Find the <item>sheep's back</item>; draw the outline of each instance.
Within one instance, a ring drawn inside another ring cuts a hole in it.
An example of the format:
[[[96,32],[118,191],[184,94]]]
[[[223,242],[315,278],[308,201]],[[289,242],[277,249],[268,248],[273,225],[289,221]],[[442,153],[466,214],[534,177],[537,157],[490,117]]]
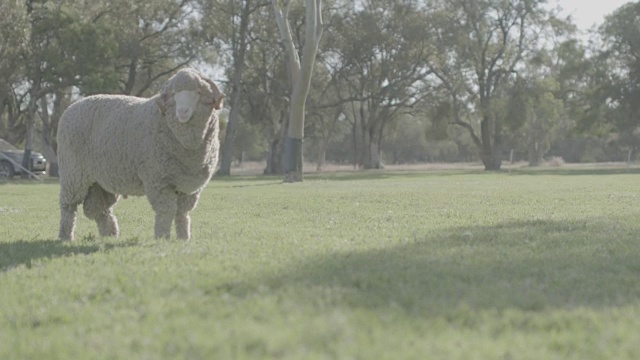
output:
[[[152,112],[156,111],[153,100],[128,96],[110,95],[97,95],[85,98],[71,105],[64,113],[59,124],[58,135],[61,176],[67,171],[82,172],[84,177],[90,177],[89,181],[96,181],[109,191],[125,194],[139,194],[142,190],[142,185],[136,175],[138,164],[145,160],[140,157],[149,152],[144,149],[150,134],[149,122],[154,116]]]

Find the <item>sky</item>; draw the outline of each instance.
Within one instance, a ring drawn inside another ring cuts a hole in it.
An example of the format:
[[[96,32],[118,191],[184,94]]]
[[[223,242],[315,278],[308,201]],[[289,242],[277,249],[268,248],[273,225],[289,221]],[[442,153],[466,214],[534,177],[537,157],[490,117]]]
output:
[[[572,15],[575,24],[578,26],[580,30],[588,30],[593,25],[599,25],[604,21],[604,17],[608,15],[624,4],[634,1],[628,0],[555,0],[564,11],[563,15]]]

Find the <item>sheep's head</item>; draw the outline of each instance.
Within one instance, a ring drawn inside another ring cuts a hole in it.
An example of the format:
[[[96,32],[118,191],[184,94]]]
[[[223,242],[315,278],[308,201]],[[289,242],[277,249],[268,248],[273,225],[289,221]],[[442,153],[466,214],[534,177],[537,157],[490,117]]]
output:
[[[173,134],[178,142],[186,149],[194,150],[202,146],[207,141],[213,139],[217,140],[219,126],[217,112],[222,106],[224,96],[214,82],[193,69],[181,69],[164,84],[159,96],[154,98],[163,116],[163,121]]]
[[[160,108],[162,113],[165,114],[167,109],[175,106],[175,116],[180,123],[187,123],[194,116],[199,104],[207,105],[209,113],[213,110],[219,110],[222,106],[224,95],[218,88],[215,83],[198,72],[191,69],[181,69],[165,83],[157,100],[157,103]]]

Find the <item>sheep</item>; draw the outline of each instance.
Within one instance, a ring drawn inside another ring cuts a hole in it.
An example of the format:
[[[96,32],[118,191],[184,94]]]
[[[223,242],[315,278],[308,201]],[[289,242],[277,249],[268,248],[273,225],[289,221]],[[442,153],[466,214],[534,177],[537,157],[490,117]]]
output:
[[[177,238],[189,240],[191,236],[189,212],[196,207],[200,193],[209,181],[217,165],[219,146],[218,110],[222,107],[224,95],[212,81],[193,69],[181,69],[165,82],[159,94],[149,98],[120,95],[95,95],[79,100],[66,109],[60,120],[57,134],[60,183],[60,240],[73,240],[78,205],[82,203],[84,215],[96,222],[101,237],[119,236],[119,227],[112,208],[121,196],[146,196],[155,213],[154,238],[169,238],[174,219]]]

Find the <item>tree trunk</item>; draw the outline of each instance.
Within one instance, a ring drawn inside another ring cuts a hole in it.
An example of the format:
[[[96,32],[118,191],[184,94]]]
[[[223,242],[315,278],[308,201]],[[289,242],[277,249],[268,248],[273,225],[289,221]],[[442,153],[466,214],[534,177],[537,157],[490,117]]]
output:
[[[32,164],[31,157],[33,149],[33,136],[35,116],[37,104],[37,100],[35,95],[38,91],[39,85],[37,88],[35,85],[31,92],[31,98],[28,105],[26,121],[26,129],[25,150],[23,156],[22,163],[22,167],[32,172]],[[30,178],[30,174],[24,171],[20,174],[22,178]]]
[[[273,175],[282,174],[283,164],[282,158],[283,154],[282,147],[280,139],[276,139],[271,142],[269,147],[269,151],[267,157],[267,162],[265,170],[263,172],[264,175]]]
[[[362,165],[365,170],[374,169],[381,169],[382,167],[380,148],[381,139],[380,122],[369,114],[369,118],[367,122],[362,121],[362,124],[369,125],[362,128],[363,134],[362,161]],[[364,116],[363,111],[361,116]]]
[[[251,12],[251,0],[245,0],[241,15],[240,26],[238,36],[238,43],[233,55],[234,69],[234,73],[231,92],[231,99],[230,103],[231,107],[227,124],[225,139],[222,145],[220,166],[217,175],[227,176],[231,174],[231,166],[233,159],[233,152],[237,126],[239,120],[241,91],[240,91],[245,65],[245,56],[247,48],[247,34],[249,19]]]
[[[381,160],[381,155],[379,147],[377,142],[368,140],[364,147],[363,169],[367,170],[376,169],[381,169],[383,168]]]
[[[224,142],[222,143],[220,167],[216,175],[225,176],[229,176],[231,173],[231,166],[233,159],[234,143],[235,139],[240,107],[239,104],[239,91],[235,90],[231,102],[233,104],[230,110],[229,116],[227,124]]]
[[[291,93],[288,134],[285,149],[285,173],[284,182],[298,182],[303,180],[302,167],[303,162],[302,155],[302,141],[304,137],[305,105],[310,88],[314,65],[319,43],[323,33],[322,6],[322,0],[305,0],[305,38],[301,61],[296,49],[287,17],[290,9],[291,2],[285,2],[284,12],[279,6],[277,0],[272,0],[272,4],[275,11],[276,20],[288,58],[289,74]]]
[[[2,120],[4,112],[7,107],[8,99],[9,97],[8,92],[3,89],[1,90],[0,91],[0,137],[3,137],[3,135],[6,130],[4,126],[4,122]]]
[[[40,110],[42,122],[42,130],[40,134],[42,152],[48,163],[48,175],[54,177],[59,177],[58,168],[57,148],[56,137],[58,123],[64,109],[68,104],[68,99],[70,96],[70,89],[60,91],[56,91],[52,114],[49,114],[49,108],[46,96],[43,96],[40,101]]]
[[[354,117],[354,120],[352,124],[352,162],[354,170],[358,168],[359,163],[358,162],[358,143],[357,138],[358,140],[357,131],[358,127],[357,126],[357,121]]]
[[[480,151],[480,156],[486,171],[497,171],[501,169],[501,156],[500,152],[501,148],[501,139],[494,125],[494,122],[490,115],[485,115],[481,123],[481,137],[482,141]]]
[[[326,162],[326,152],[328,147],[329,139],[330,138],[322,138],[320,140],[317,159],[317,163],[316,170],[318,171],[322,171],[324,166]]]
[[[501,168],[502,162],[501,158],[500,153],[496,148],[489,146],[483,146],[483,152],[480,156],[486,171],[499,171]]]
[[[284,171],[285,177],[283,182],[299,182],[303,181],[303,175],[302,171],[303,157],[302,146],[304,135],[305,109],[307,95],[309,90],[305,83],[297,83],[294,88],[290,106],[290,114],[287,139],[285,140]],[[302,89],[298,88],[302,85]]]
[[[43,154],[49,165],[50,169],[54,167],[57,175],[57,157],[53,148],[51,144],[52,137],[51,136],[51,118],[49,114],[47,98],[48,97],[44,96],[40,99],[40,108],[42,123],[42,129],[40,133],[41,146]],[[51,170],[50,170],[49,175],[51,175]]]
[[[302,164],[303,154],[303,140],[291,137],[287,137],[285,144],[285,174],[284,181],[285,183],[302,182],[303,180],[302,170],[303,166]]]
[[[284,152],[284,145],[286,137],[285,134],[284,129],[286,129],[286,120],[283,120],[284,124],[281,126],[281,130],[270,140],[269,151],[267,157],[267,162],[266,167],[263,174],[268,175],[284,174],[284,160],[283,158]]]
[[[32,66],[33,73],[31,77],[31,87],[29,91],[29,100],[27,109],[26,120],[25,149],[22,161],[22,167],[30,172],[32,169],[32,165],[31,156],[33,148],[33,133],[35,116],[37,109],[37,103],[39,99],[39,94],[41,87],[41,73],[40,69],[41,63],[41,59],[36,55],[28,66]],[[34,32],[36,27],[36,20],[33,16],[33,12],[36,1],[32,0],[27,0],[27,13],[29,17],[31,26],[30,44],[35,50],[37,41],[34,36]],[[22,171],[21,176],[23,178],[28,178],[32,175],[25,171]]]
[[[17,105],[17,99],[15,98],[15,94],[10,94],[11,98],[6,101],[8,101],[6,109],[7,120],[7,132],[5,140],[13,144],[21,143],[23,137],[22,130],[19,124],[21,114],[19,109]]]
[[[530,167],[536,167],[540,165],[542,158],[542,156],[540,150],[539,142],[535,141],[530,141],[529,143],[528,156],[528,162]]]

